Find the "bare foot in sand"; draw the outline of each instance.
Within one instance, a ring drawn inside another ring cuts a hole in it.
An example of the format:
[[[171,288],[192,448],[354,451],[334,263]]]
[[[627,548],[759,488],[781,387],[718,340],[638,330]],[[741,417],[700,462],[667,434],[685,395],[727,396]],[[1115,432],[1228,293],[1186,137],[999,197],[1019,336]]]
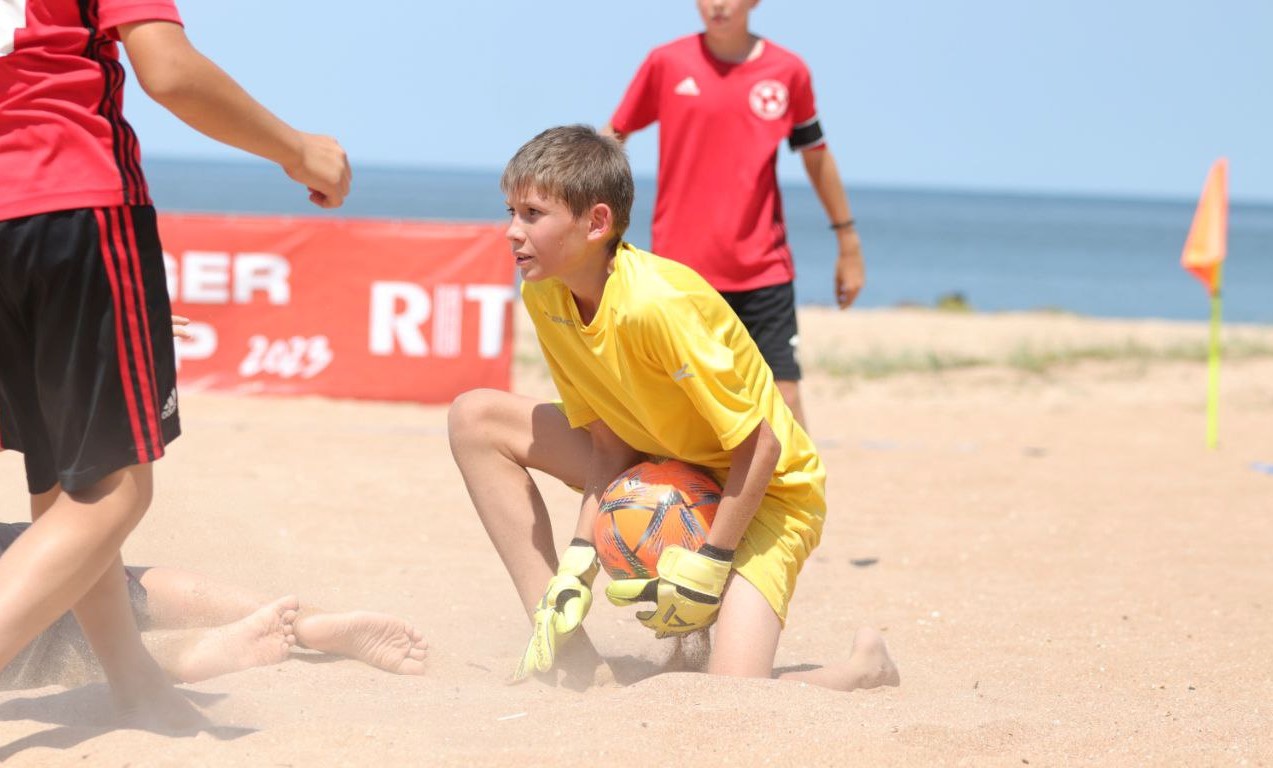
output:
[[[883,636],[880,632],[870,627],[861,627],[855,634],[849,660],[847,665],[856,676],[854,688],[868,689],[883,686],[898,686],[900,682],[900,674],[897,666],[889,652]]]
[[[296,622],[296,637],[300,646],[325,653],[349,657],[386,671],[397,674],[418,675],[424,673],[428,645],[420,632],[402,620],[386,614],[363,611],[352,611],[341,613],[319,613],[303,616]]]
[[[254,667],[277,664],[286,660],[296,640],[295,625],[299,603],[296,596],[286,596],[259,608],[248,616],[233,623],[209,629],[180,631],[189,635],[176,653],[163,654],[172,660],[164,665],[168,672],[181,682],[190,683]]]
[[[874,688],[882,686],[896,686],[900,684],[899,670],[889,652],[882,634],[873,628],[863,626],[855,633],[848,661],[844,665],[830,666],[798,671],[787,672],[780,675],[780,679],[801,681],[843,691]]]

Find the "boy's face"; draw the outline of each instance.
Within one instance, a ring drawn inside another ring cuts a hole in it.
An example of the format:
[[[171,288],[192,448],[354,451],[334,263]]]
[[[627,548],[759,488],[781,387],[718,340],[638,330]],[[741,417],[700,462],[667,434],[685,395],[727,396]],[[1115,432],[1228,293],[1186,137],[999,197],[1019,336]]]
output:
[[[587,214],[576,218],[563,201],[544,196],[534,189],[527,189],[508,196],[508,209],[511,218],[506,233],[523,279],[531,282],[553,277],[568,277],[588,267],[590,218]]]
[[[745,32],[747,28],[748,14],[760,0],[696,0],[699,12],[707,31],[712,32]]]

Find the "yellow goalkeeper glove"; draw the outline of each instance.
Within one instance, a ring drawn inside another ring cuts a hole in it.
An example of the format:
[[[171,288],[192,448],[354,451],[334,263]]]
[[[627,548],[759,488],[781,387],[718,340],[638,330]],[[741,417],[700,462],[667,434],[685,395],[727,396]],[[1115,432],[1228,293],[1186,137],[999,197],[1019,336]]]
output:
[[[562,555],[557,574],[551,578],[532,617],[533,631],[526,650],[513,676],[513,682],[524,680],[534,672],[546,672],[553,667],[559,647],[579,629],[592,603],[591,586],[599,568],[596,550],[592,544],[582,539],[575,539]]]
[[[649,611],[638,611],[636,616],[642,624],[654,630],[658,638],[684,634],[708,627],[716,620],[725,584],[731,570],[732,552],[705,545],[696,553],[677,546],[664,548],[657,565],[658,578],[616,580],[606,587],[607,598],[616,605],[624,606],[646,601],[656,602],[656,609]]]

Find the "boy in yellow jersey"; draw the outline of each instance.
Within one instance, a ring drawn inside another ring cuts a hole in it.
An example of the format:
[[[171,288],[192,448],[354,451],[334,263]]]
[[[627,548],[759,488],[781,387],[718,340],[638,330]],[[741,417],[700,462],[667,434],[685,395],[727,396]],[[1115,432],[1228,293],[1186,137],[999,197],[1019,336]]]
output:
[[[591,587],[599,567],[592,539],[602,491],[617,474],[649,455],[671,457],[710,469],[723,484],[722,499],[705,544],[697,553],[671,546],[660,557],[657,579],[612,581],[605,593],[617,605],[654,601],[654,610],[637,612],[638,618],[660,636],[680,635],[716,624],[709,673],[768,678],[799,569],[819,539],[825,512],[823,465],[810,439],[793,419],[752,339],[720,295],[690,268],[637,249],[622,241],[634,195],[631,174],[622,145],[584,125],[546,130],[518,150],[501,179],[511,217],[507,235],[523,279],[522,294],[562,402],[544,403],[503,391],[477,390],[457,398],[448,416],[451,448],[477,512],[512,578],[534,628],[515,678],[555,668],[590,680],[602,660],[579,627],[592,602]],[[878,631],[858,629],[847,664],[781,675],[844,690],[898,683],[898,673]],[[538,469],[584,491],[573,542],[557,559],[547,509],[527,469]]]

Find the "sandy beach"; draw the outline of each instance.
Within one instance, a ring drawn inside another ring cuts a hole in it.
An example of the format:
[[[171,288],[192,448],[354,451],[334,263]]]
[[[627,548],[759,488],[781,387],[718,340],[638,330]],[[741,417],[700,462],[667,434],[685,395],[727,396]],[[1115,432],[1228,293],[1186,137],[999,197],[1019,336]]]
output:
[[[1228,327],[1218,451],[1204,448],[1205,324],[1087,319],[1058,314],[964,315],[922,310],[834,311],[801,311],[806,410],[828,468],[830,510],[822,544],[802,573],[776,663],[786,667],[843,660],[856,626],[881,629],[901,670],[901,687],[845,694],[777,681],[715,679],[688,673],[653,675],[669,651],[625,611],[598,600],[586,624],[599,649],[634,683],[579,692],[540,684],[506,685],[526,638],[528,622],[472,508],[447,448],[445,407],[301,399],[247,399],[186,392],[181,403],[184,433],[159,465],[156,503],[124,550],[128,563],[175,565],[333,609],[364,608],[409,616],[431,642],[426,676],[404,677],[308,652],[284,662],[181,687],[218,727],[189,739],[105,727],[110,698],[103,683],[0,692],[0,759],[10,765],[300,765],[577,766],[669,763],[713,765],[1271,765],[1273,756],[1273,327]],[[553,391],[524,323],[518,325],[515,390],[549,398]],[[25,517],[21,456],[0,453],[4,519]],[[542,482],[563,547],[577,511],[577,496],[549,479]]]

